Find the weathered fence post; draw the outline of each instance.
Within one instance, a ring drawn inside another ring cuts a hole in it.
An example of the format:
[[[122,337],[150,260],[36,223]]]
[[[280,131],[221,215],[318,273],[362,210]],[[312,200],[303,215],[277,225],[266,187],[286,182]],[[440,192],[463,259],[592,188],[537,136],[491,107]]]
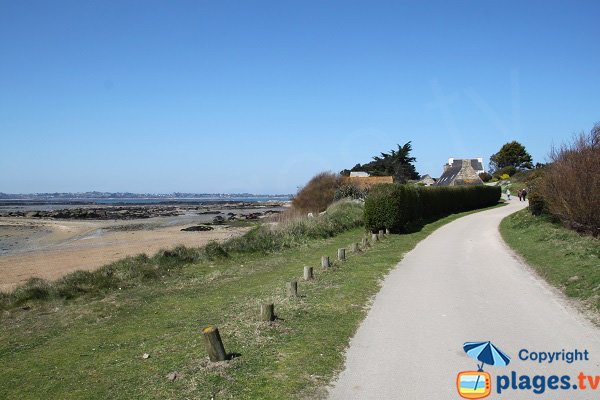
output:
[[[208,355],[211,362],[217,362],[226,360],[226,355],[225,351],[219,332],[218,328],[210,326],[203,329],[202,330],[205,346]]]
[[[368,240],[366,237],[362,239],[362,243],[361,245],[363,249],[366,249],[369,245]]]
[[[330,268],[330,260],[328,256],[322,256],[321,261],[322,268],[326,269]]]
[[[346,257],[345,250],[345,248],[342,248],[338,249],[338,260],[343,261],[345,261]]]
[[[274,306],[273,302],[268,304],[261,304],[261,321],[274,321],[275,319]]]
[[[290,281],[292,282],[287,282],[287,293],[288,297],[297,297],[298,295],[298,285],[297,281]]]
[[[304,269],[304,280],[308,281],[313,279],[313,267],[305,266]]]

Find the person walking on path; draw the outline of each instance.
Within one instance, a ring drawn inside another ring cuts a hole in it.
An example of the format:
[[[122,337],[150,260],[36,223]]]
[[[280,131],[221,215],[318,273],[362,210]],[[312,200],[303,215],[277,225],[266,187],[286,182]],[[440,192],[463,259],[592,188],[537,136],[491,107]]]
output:
[[[508,200],[509,200],[510,202],[511,198],[510,190],[507,188],[506,192]]]
[[[522,201],[522,190],[519,190],[518,193],[519,201]]]
[[[526,201],[527,191],[525,187],[524,189],[523,189],[521,194],[522,194],[523,201]]]

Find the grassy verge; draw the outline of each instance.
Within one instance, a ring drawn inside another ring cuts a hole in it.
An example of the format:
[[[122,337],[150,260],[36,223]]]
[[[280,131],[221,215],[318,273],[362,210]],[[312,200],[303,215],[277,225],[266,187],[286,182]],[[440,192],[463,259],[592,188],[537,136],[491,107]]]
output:
[[[582,301],[585,306],[594,312],[596,316],[600,316],[600,241],[588,236],[582,236],[563,227],[546,216],[532,216],[528,210],[523,210],[505,218],[500,225],[500,230],[504,240],[532,266],[536,269],[538,273],[550,283],[560,289],[568,296]]]
[[[419,231],[404,235],[392,235],[364,252],[349,255],[346,263],[336,262],[329,272],[317,268],[315,281],[299,283],[300,298],[285,298],[285,282],[300,278],[304,265],[319,266],[321,255],[335,256],[337,249],[360,240],[364,233],[363,228],[355,228],[333,237],[315,238],[292,244],[286,241],[276,243],[277,250],[267,254],[261,250],[242,254],[224,246],[228,256],[197,260],[190,258],[175,275],[162,275],[127,289],[88,294],[68,300],[56,297],[30,302],[29,309],[15,308],[4,311],[0,319],[0,398],[39,399],[182,399],[186,398],[247,399],[319,398],[324,392],[324,387],[342,366],[344,350],[367,310],[365,306],[378,289],[382,278],[401,259],[402,255],[437,228],[467,213],[450,216],[426,225]],[[214,324],[219,327],[227,351],[241,354],[236,358],[224,364],[208,364],[199,328]],[[260,303],[274,302],[279,319],[273,323],[257,322]],[[331,222],[325,231],[304,227],[307,238],[314,232],[327,232],[336,223]],[[166,377],[176,371],[179,377],[173,381]],[[251,241],[241,248],[254,248]]]

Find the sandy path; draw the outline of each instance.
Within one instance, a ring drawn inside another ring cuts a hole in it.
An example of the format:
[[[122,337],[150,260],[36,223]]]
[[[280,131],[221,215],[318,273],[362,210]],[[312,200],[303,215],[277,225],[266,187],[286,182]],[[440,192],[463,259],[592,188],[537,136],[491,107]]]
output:
[[[113,225],[125,225],[111,221],[49,221],[14,219],[2,219],[0,233],[4,233],[5,239],[10,233],[10,239],[20,243],[21,248],[8,255],[0,255],[0,291],[7,291],[31,277],[38,277],[52,280],[74,270],[91,270],[124,257],[144,253],[151,255],[162,249],[171,248],[181,244],[188,246],[201,246],[212,240],[222,241],[245,232],[249,228],[233,228],[217,227],[214,231],[202,232],[182,232],[181,227],[191,225],[187,223],[175,224],[171,226],[129,231],[113,231],[106,229]],[[126,222],[132,224],[136,222]]]
[[[525,205],[513,200],[510,205],[466,216],[437,230],[410,252],[388,276],[370,311],[352,340],[347,353],[346,366],[330,393],[330,399],[457,399],[456,379],[459,372],[477,370],[476,361],[465,354],[462,347],[465,341],[491,341],[513,358],[509,366],[484,366],[491,375],[492,393],[489,399],[598,399],[598,392],[572,389],[580,372],[596,376],[600,370],[600,330],[589,322],[554,289],[550,287],[521,262],[503,242],[498,231],[498,223],[506,216]],[[552,390],[547,387],[544,394],[534,394],[532,390],[509,389],[497,394],[497,376],[510,376],[513,370],[517,377],[542,375],[546,377],[568,375],[571,383],[567,390]],[[542,363],[521,360],[519,355],[523,349],[540,352],[582,351],[589,350],[589,361]]]

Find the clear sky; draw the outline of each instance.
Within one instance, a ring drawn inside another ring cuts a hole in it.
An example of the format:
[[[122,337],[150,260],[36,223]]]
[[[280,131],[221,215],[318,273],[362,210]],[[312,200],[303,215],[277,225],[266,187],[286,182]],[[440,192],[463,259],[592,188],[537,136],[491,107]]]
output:
[[[411,140],[418,172],[438,177],[448,157],[485,157],[486,168],[489,156],[510,140],[522,142],[537,161],[543,162],[551,146],[567,139],[574,133],[590,129],[600,116],[600,1],[250,1],[126,1],[44,1],[0,0],[0,192],[25,193],[53,191],[221,192],[290,193],[322,169],[336,172]]]

